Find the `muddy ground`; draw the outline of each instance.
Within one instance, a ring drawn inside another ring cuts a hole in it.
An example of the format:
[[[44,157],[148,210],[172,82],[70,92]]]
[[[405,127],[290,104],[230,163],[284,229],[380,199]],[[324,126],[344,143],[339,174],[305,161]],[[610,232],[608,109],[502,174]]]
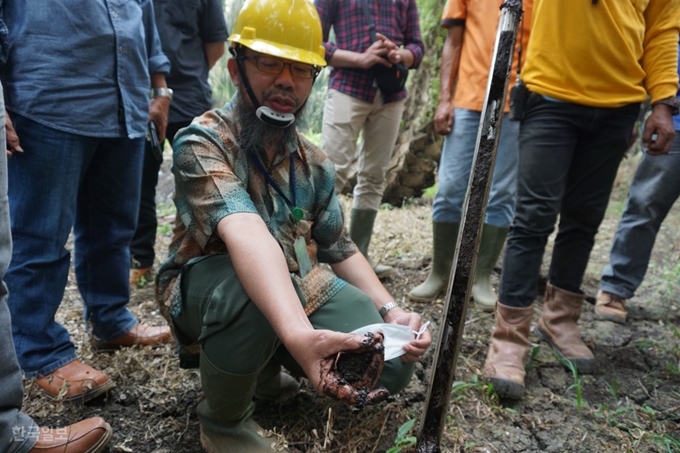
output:
[[[443,452],[680,452],[680,237],[680,207],[676,206],[661,230],[646,281],[630,304],[630,321],[622,326],[594,319],[592,304],[585,304],[581,327],[599,362],[598,372],[591,376],[574,376],[563,368],[544,344],[536,347],[528,368],[526,397],[520,402],[499,401],[480,378],[494,317],[471,306],[452,393],[446,429],[441,443]],[[94,415],[103,416],[114,428],[110,452],[200,452],[199,431],[195,408],[202,395],[197,371],[180,370],[172,346],[151,350],[128,350],[109,355],[92,353],[82,319],[81,303],[74,280],[70,280],[58,318],[67,326],[82,358],[114,379],[117,385],[108,396],[83,406],[54,403],[44,398],[30,382],[26,382],[25,410],[43,424],[61,425]],[[263,427],[275,431],[292,452],[395,453],[408,439],[396,439],[399,427],[413,419],[416,425],[405,437],[417,434],[417,420],[422,413],[434,351],[433,347],[419,366],[409,388],[389,403],[358,411],[315,395],[309,384],[303,381],[303,390],[295,400],[285,405],[258,404],[255,417]],[[415,200],[398,209],[381,209],[372,247],[374,258],[396,267],[399,273],[386,283],[393,296],[431,321],[435,332],[442,314],[443,299],[431,304],[410,304],[404,295],[428,273],[431,242],[430,201]],[[600,231],[583,287],[591,303],[597,291],[600,272],[607,261],[611,240],[624,205],[627,190],[637,159],[624,161],[608,213]],[[171,183],[165,163],[160,189],[158,256],[164,259],[172,223]],[[161,323],[151,286],[134,290],[129,308],[144,322]]]

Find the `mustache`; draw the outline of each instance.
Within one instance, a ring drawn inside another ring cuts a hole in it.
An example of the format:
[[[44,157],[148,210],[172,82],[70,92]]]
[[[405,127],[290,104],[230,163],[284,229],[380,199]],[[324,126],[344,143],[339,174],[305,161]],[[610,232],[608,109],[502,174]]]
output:
[[[289,91],[281,89],[274,87],[264,92],[262,96],[264,102],[274,96],[278,96],[288,100],[293,104],[296,109],[300,107],[301,103],[300,98],[293,93]]]

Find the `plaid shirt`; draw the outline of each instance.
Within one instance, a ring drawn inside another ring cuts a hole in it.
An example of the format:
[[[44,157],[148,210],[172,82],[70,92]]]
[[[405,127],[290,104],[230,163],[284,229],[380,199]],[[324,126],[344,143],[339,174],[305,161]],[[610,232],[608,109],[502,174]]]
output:
[[[224,109],[212,110],[195,119],[191,125],[177,134],[174,145],[175,204],[177,209],[173,241],[170,246],[168,259],[159,270],[158,297],[164,315],[168,318],[179,316],[181,309],[180,275],[182,267],[209,256],[228,253],[225,243],[217,236],[216,228],[221,219],[234,213],[254,213],[261,216],[268,228],[283,250],[290,272],[299,285],[306,301],[305,310],[308,314],[336,294],[346,283],[320,263],[339,263],[358,252],[344,228],[343,212],[334,190],[335,171],[332,162],[316,147],[300,135],[287,146],[294,156],[297,206],[305,212],[301,222],[293,222],[290,208],[285,201],[265,179],[238,143],[235,132],[238,128],[229,103]],[[289,198],[290,161],[287,153],[274,160],[269,175]],[[313,271],[301,279],[293,245],[296,237],[304,236]],[[249,237],[244,231],[244,241]]]
[[[424,54],[424,46],[421,38],[418,9],[415,0],[314,0],[322,23],[324,44],[326,51],[326,61],[329,62],[334,52],[338,49],[362,53],[372,44],[362,6],[362,1],[366,1],[376,26],[376,31],[384,35],[398,46],[402,46],[412,52],[415,58],[412,69],[419,66]],[[333,68],[329,80],[329,87],[348,95],[372,103],[378,90],[370,71],[358,68]],[[408,95],[405,89],[398,93],[383,94],[385,103],[403,99]],[[337,43],[328,42],[331,26],[334,30]]]

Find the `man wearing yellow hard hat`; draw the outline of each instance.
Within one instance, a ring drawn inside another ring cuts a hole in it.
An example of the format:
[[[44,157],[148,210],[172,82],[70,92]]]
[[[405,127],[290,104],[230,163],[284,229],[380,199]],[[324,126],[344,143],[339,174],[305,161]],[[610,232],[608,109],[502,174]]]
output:
[[[270,452],[275,439],[262,437],[256,423],[250,419],[254,398],[280,401],[296,396],[300,383],[280,368],[282,364],[296,376],[307,376],[317,391],[351,404],[371,404],[407,386],[415,365],[432,341],[428,331],[405,342],[400,357],[385,362],[382,372],[383,335],[363,336],[347,334],[366,325],[386,323],[395,328],[419,331],[423,325],[419,315],[401,309],[377,279],[371,267],[348,236],[343,224],[343,213],[334,190],[334,166],[323,153],[295,130],[318,71],[325,65],[321,26],[314,5],[307,0],[249,0],[243,6],[229,40],[233,57],[228,63],[229,74],[239,91],[225,108],[207,112],[176,136],[174,149],[175,201],[179,215],[168,261],[160,268],[158,294],[162,307],[184,352],[198,351],[204,399],[198,406],[202,445],[210,452]],[[368,353],[375,378],[368,378],[368,367],[354,385],[341,380],[333,359],[342,351]]]

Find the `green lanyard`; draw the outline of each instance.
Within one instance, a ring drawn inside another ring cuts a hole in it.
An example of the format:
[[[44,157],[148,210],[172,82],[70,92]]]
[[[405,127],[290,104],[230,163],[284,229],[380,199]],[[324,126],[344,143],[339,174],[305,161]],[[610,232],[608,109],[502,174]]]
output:
[[[293,153],[289,153],[290,169],[289,185],[292,198],[292,201],[285,195],[279,186],[271,177],[264,167],[257,155],[250,149],[247,149],[253,161],[258,169],[262,174],[267,182],[284,200],[291,210],[292,215],[295,222],[299,222],[304,216],[304,210],[297,206],[296,199],[296,179]]]

